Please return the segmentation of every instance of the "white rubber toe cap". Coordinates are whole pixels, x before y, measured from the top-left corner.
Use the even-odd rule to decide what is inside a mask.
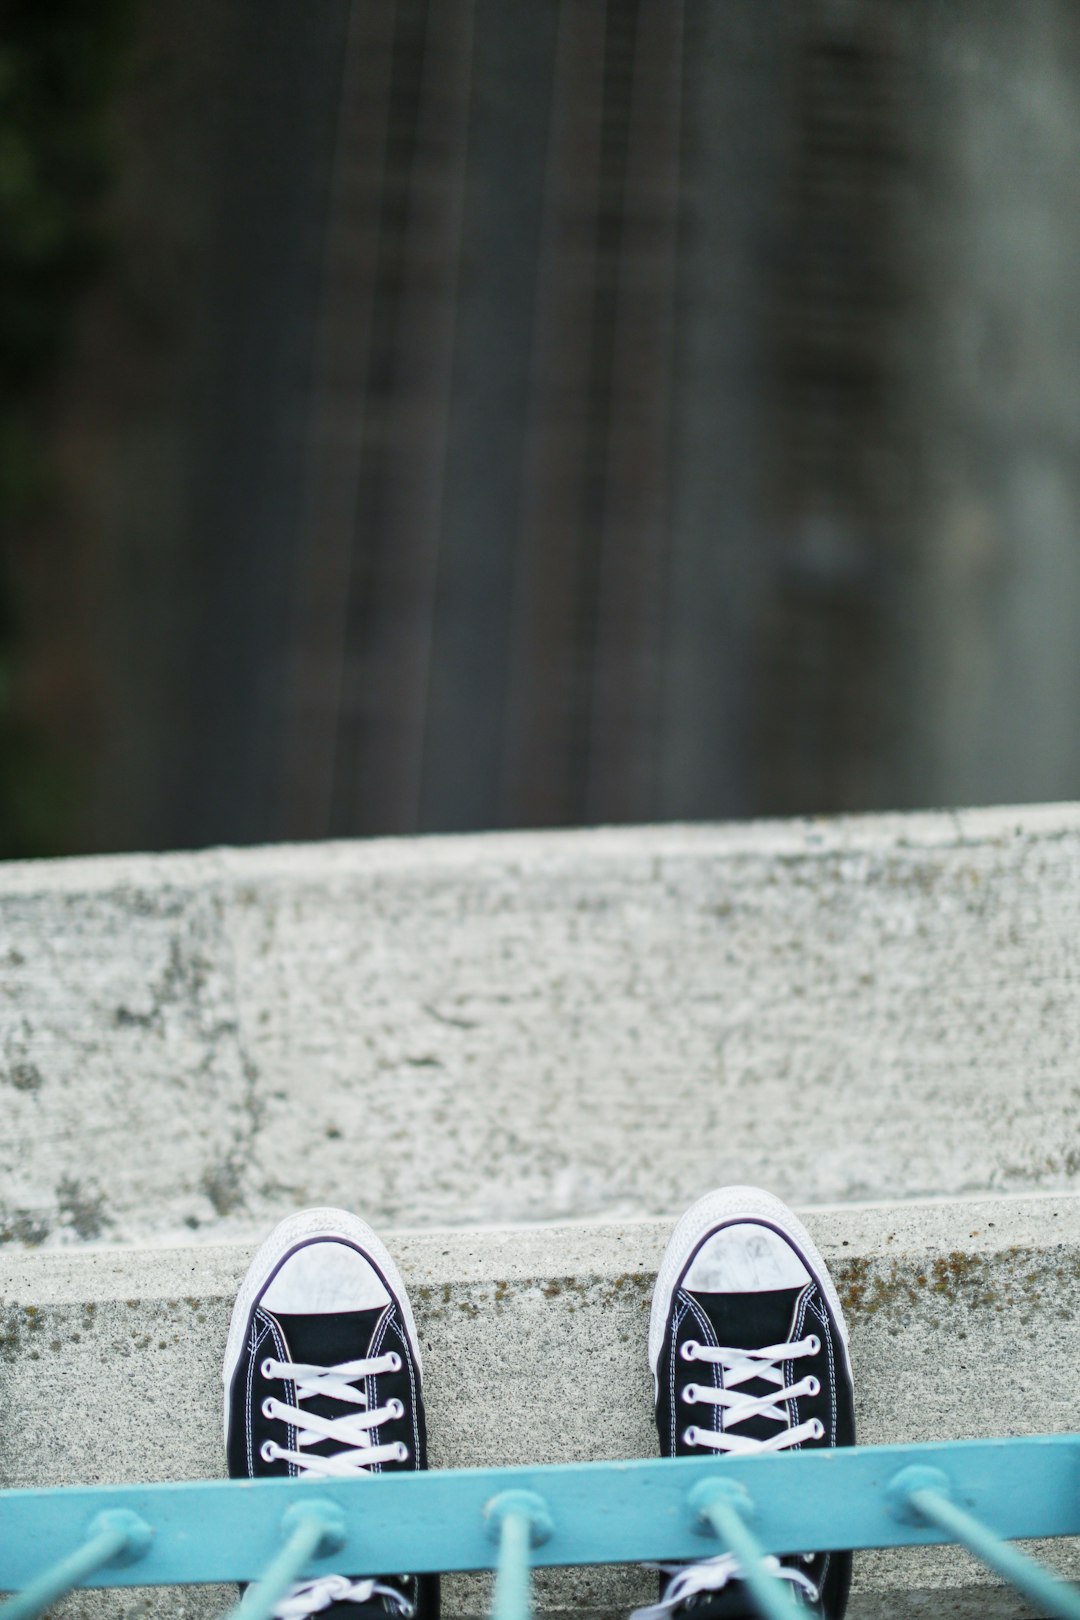
[[[389,1303],[390,1295],[376,1270],[358,1250],[339,1241],[311,1242],[294,1251],[279,1268],[262,1297],[262,1306],[276,1314],[332,1314],[380,1308]]]
[[[700,1247],[683,1281],[682,1287],[700,1293],[748,1293],[802,1287],[810,1280],[810,1274],[795,1249],[774,1230],[757,1223],[738,1223],[720,1229]]]

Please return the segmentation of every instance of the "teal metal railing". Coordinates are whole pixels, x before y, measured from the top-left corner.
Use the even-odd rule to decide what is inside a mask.
[[[676,1564],[727,1551],[736,1557],[765,1620],[792,1620],[788,1585],[768,1572],[767,1555],[798,1551],[958,1542],[1030,1600],[1043,1615],[1080,1620],[1080,1593],[1011,1545],[1012,1540],[1080,1535],[1080,1434],[901,1446],[863,1447],[739,1457],[639,1461],[386,1475],[380,1478],[209,1482],[0,1491],[0,1590],[19,1594],[0,1605],[0,1620],[30,1620],[73,1587],[243,1582],[251,1583],[237,1612],[246,1620],[265,1620],[290,1583],[335,1569],[356,1578],[394,1569],[415,1572],[495,1569],[493,1620],[528,1620],[531,1567],[653,1561]]]

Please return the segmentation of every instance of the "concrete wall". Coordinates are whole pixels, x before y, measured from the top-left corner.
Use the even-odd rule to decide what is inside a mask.
[[[447,1224],[671,1211],[723,1180],[761,1181],[798,1203],[1080,1187],[1076,915],[1080,914],[1080,809],[1070,806],[900,818],[461,837],[14,865],[0,871],[0,1152],[6,1240],[31,1243],[248,1232],[295,1205],[338,1200],[389,1224]]]

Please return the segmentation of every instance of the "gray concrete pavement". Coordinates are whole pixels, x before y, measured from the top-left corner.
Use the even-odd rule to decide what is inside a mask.
[[[836,1279],[850,1324],[860,1439],[869,1443],[1080,1429],[1080,1380],[1075,1375],[1080,1329],[1080,1195],[1062,1195],[804,1211]],[[415,1305],[423,1348],[435,1467],[653,1455],[655,1451],[645,1339],[653,1276],[671,1223],[635,1221],[496,1230],[389,1235]],[[244,1245],[3,1252],[0,1264],[4,1425],[0,1426],[0,1482],[10,1485],[212,1476],[222,1472],[219,1371],[233,1293],[250,1255]],[[956,1549],[860,1555],[852,1616],[1017,1615],[1012,1595],[995,1591]],[[613,1615],[647,1596],[651,1578],[637,1570],[545,1573],[539,1584],[541,1611]],[[78,1615],[169,1614],[200,1617],[222,1607],[221,1594],[168,1593],[132,1610],[132,1597],[83,1594],[68,1605]],[[478,1577],[447,1581],[447,1610],[454,1616],[484,1612],[486,1584]],[[1061,1569],[1080,1576],[1078,1550],[1058,1543],[1047,1555]]]
[[[172,1237],[183,1242],[246,1236],[280,1213],[309,1202],[344,1202],[392,1225],[452,1225],[671,1211],[723,1180],[758,1181],[799,1203],[1080,1187],[1080,943],[1080,807],[1057,806],[943,815],[424,839],[9,865],[0,874],[0,1241],[37,1244]]]

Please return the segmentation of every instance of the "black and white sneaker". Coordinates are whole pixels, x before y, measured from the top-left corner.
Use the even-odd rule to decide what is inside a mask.
[[[672,1457],[746,1453],[854,1444],[854,1410],[846,1327],[836,1290],[822,1258],[802,1223],[780,1200],[757,1188],[727,1187],[702,1197],[680,1220],[663,1257],[653,1297],[649,1342],[661,1452]],[[633,1620],[662,1620],[685,1613],[694,1620],[729,1620],[756,1613],[735,1558],[725,1555],[694,1564],[663,1568],[659,1604],[637,1612]],[[851,1552],[799,1553],[768,1561],[775,1575],[790,1583],[793,1598],[827,1620],[840,1620],[846,1606],[851,1574]]]
[[[223,1370],[225,1442],[231,1478],[261,1478],[291,1475],[341,1477],[426,1468],[426,1438],[419,1349],[413,1316],[401,1278],[384,1245],[362,1219],[336,1209],[311,1209],[284,1219],[259,1249],[244,1279],[233,1312]],[[295,1585],[274,1611],[280,1620],[364,1620],[368,1617],[435,1620],[439,1609],[438,1576],[396,1575],[356,1578],[335,1572]]]

